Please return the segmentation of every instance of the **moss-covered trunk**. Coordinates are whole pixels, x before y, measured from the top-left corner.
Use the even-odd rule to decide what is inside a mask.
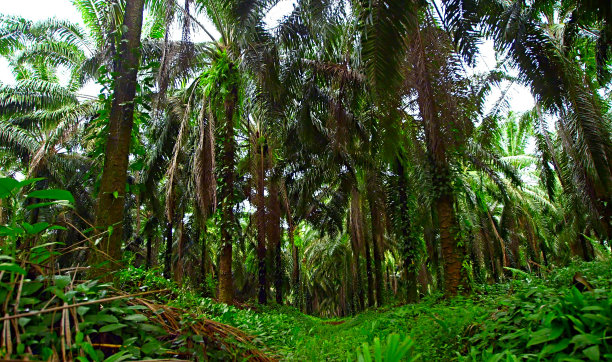
[[[226,96],[224,102],[225,118],[223,126],[224,130],[221,173],[222,183],[220,192],[221,204],[221,250],[219,264],[219,300],[226,303],[231,303],[233,299],[232,251],[235,223],[233,210],[235,202],[234,190],[235,176],[235,133],[234,126],[237,112],[236,108],[238,104],[238,89],[237,84],[231,84],[229,93]],[[230,72],[237,71],[234,64],[230,64]]]

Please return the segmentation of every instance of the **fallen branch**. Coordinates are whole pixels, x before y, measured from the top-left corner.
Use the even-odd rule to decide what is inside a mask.
[[[65,309],[83,306],[87,305],[96,304],[106,303],[111,301],[135,297],[139,297],[145,295],[164,292],[168,291],[168,289],[163,289],[161,290],[149,291],[127,295],[123,295],[112,297],[96,300],[92,300],[84,302],[73,304],[69,304],[62,306],[19,314],[13,315],[8,315],[4,317],[0,318],[0,322],[1,321],[20,318],[25,317],[33,316],[46,313],[61,311]]]

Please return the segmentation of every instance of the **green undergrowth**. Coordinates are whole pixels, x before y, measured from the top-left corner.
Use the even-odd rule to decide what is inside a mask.
[[[610,298],[612,283],[612,262],[579,262],[565,268],[560,268],[539,277],[517,271],[510,282],[491,286],[478,286],[473,295],[444,299],[437,295],[430,296],[416,304],[392,306],[368,310],[353,317],[329,320],[306,315],[291,307],[274,305],[270,306],[235,307],[217,303],[209,298],[199,297],[197,292],[182,289],[151,272],[134,269],[126,270],[121,279],[125,288],[167,288],[172,289],[160,301],[199,312],[208,318],[234,326],[253,336],[255,345],[282,360],[368,360],[369,355],[375,360],[378,353],[382,360],[400,360],[396,356],[403,356],[402,360],[445,361],[451,360],[484,361],[547,360],[570,361],[611,359],[612,307]],[[580,272],[596,290],[581,292],[571,285],[575,272]],[[387,359],[384,354],[390,351]]]

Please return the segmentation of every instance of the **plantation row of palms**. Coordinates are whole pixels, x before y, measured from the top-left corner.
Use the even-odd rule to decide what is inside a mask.
[[[474,283],[503,281],[513,268],[537,272],[577,257],[589,260],[608,247],[612,232],[612,157],[610,105],[612,6],[609,2],[585,1],[413,0],[347,1],[297,0],[292,11],[271,28],[264,17],[279,1],[151,0],[74,0],[86,27],[59,20],[36,22],[9,16],[0,17],[0,54],[8,60],[17,82],[0,86],[0,154],[2,175],[45,179],[35,187],[67,189],[76,196],[76,209],[66,214],[3,207],[0,222],[16,213],[25,213],[31,225],[43,219],[67,226],[52,236],[67,245],[58,261],[60,267],[90,264],[89,275],[105,278],[128,262],[147,268],[157,267],[166,277],[200,289],[224,302],[247,301],[290,303],[312,314],[345,315],[393,301],[415,302],[423,295],[439,291],[449,295],[469,291]],[[506,96],[492,100],[491,90],[506,81],[527,84],[536,100],[534,110],[520,114],[508,109]],[[478,59],[478,44],[492,38],[500,60],[494,70],[477,75],[465,70]],[[80,88],[92,81],[103,87],[97,99],[80,94]],[[195,32],[205,33],[207,41],[191,41]],[[172,32],[180,26],[180,41]]]

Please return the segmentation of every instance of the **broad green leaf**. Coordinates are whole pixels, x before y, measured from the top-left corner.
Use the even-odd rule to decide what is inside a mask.
[[[112,355],[105,359],[104,362],[117,362],[129,359],[133,357],[129,352],[130,351],[123,350]]]
[[[20,319],[19,317],[18,323],[21,327],[25,327],[31,320],[31,318],[21,317]]]
[[[141,330],[145,332],[151,332],[163,335],[167,334],[166,333],[166,331],[162,328],[156,325],[146,324],[139,324],[138,327]]]
[[[26,270],[14,263],[1,263],[0,266],[0,271],[6,271],[15,273],[23,275],[27,274]]]
[[[153,340],[143,345],[141,349],[144,354],[149,355],[161,349],[161,345],[159,341],[155,340]]]
[[[570,342],[574,344],[578,347],[596,344],[602,343],[601,342],[600,338],[591,334],[580,334],[573,337]]]
[[[49,223],[44,222],[40,222],[33,225],[25,222],[21,224],[27,234],[32,235],[38,234],[46,229],[49,225]]]
[[[0,226],[0,236],[5,236],[16,237],[23,233],[23,230],[16,228],[5,226]]]
[[[19,186],[19,182],[11,178],[0,178],[0,199],[5,198],[11,194],[13,190]]]
[[[67,300],[66,296],[62,290],[55,286],[47,288],[47,290],[56,295],[57,297],[64,301],[68,301]]]
[[[571,341],[567,338],[565,338],[555,343],[548,344],[543,348],[541,354],[540,352],[540,356],[545,356],[550,354],[554,354],[562,351],[568,347]]]
[[[584,355],[592,361],[599,361],[600,359],[600,353],[599,346],[595,345],[590,347],[583,350]]]
[[[147,317],[141,314],[131,314],[133,315],[128,315],[122,319],[129,321],[140,322],[147,321],[148,319]]]
[[[115,316],[111,314],[100,313],[95,316],[95,318],[96,322],[113,323],[118,323],[118,318]]]
[[[605,309],[600,306],[594,305],[590,306],[587,306],[583,308],[582,307],[582,311],[586,311],[584,312],[591,311],[602,311]]]
[[[531,335],[531,338],[527,345],[527,347],[538,344],[546,342],[555,338],[551,338],[552,334],[552,329],[548,328],[544,328],[537,331]]]
[[[42,283],[38,282],[27,282],[23,284],[22,289],[22,296],[28,296],[34,293],[40,289],[43,285]]]
[[[605,325],[612,325],[611,320],[611,319],[601,314],[595,314],[585,313],[582,317],[599,323]]]
[[[30,205],[27,206],[26,209],[31,210],[38,208],[44,207],[52,205],[57,205],[70,206],[70,204],[66,204],[66,201],[64,200],[57,200],[59,201],[54,201],[38,203]]]
[[[34,191],[27,195],[28,198],[51,199],[54,200],[64,200],[74,204],[75,200],[72,194],[68,191],[64,190],[52,189],[46,190],[38,190]]]
[[[46,178],[35,178],[31,179],[27,179],[22,181],[18,183],[18,188],[22,188],[34,183],[40,181],[44,180]]]
[[[90,309],[90,307],[85,306],[81,306],[77,308],[77,313],[82,316],[83,315],[87,313]]]
[[[95,361],[99,361],[101,360],[98,355],[96,351],[91,344],[87,342],[83,342],[81,345],[84,351]]]
[[[70,276],[64,275],[54,275],[53,278],[55,286],[60,289],[63,289],[72,282]]]
[[[117,324],[112,324],[101,327],[99,330],[100,333],[109,332],[117,330],[123,328],[127,326],[126,324],[116,323]]]

